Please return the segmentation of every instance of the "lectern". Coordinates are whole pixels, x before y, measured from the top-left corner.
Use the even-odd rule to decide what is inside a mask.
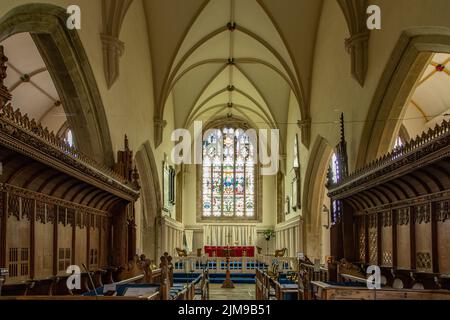
[[[230,264],[230,259],[231,249],[229,248],[223,249],[226,256],[227,271],[226,272],[226,278],[222,285],[222,288],[227,289],[231,289],[235,288],[235,287],[231,279]]]

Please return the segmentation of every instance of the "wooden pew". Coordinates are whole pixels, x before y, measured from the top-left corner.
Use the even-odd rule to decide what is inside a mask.
[[[348,299],[373,299],[375,294],[367,288],[367,277],[364,271],[365,266],[355,265],[343,259],[338,262],[330,260],[327,269],[321,268],[320,272],[317,272],[312,264],[308,263],[300,263],[300,274],[299,289],[301,298],[306,300],[315,299],[346,299],[345,295],[350,295]],[[444,275],[419,272],[415,270],[404,270],[381,267],[382,285],[382,290],[377,290],[381,295],[376,297],[383,299],[396,299],[404,295],[405,299],[446,299],[450,292],[450,278]],[[334,275],[333,269],[337,270]]]
[[[116,275],[118,271],[118,268],[116,267],[105,267],[104,269],[103,267],[104,273],[102,273],[102,283],[105,284],[111,284],[115,282],[114,277],[115,273]]]
[[[209,275],[208,270],[203,270],[202,278],[200,286],[201,294],[201,300],[209,300]]]
[[[337,264],[332,260],[328,261],[328,268],[321,266],[317,271],[315,266],[307,256],[305,259],[299,262],[299,278],[298,282],[299,286],[299,300],[311,300],[311,281],[337,281]]]
[[[9,273],[8,269],[2,268],[0,268],[0,297],[2,294],[2,287],[5,281],[6,281],[6,277],[7,277]]]
[[[135,297],[141,299],[159,299],[163,296],[162,292],[167,284],[169,289],[173,283],[173,267],[170,256],[167,254],[161,258],[164,262],[165,274],[162,269],[152,268],[150,261],[143,256],[137,256],[125,266],[117,267],[110,267],[97,270],[90,273],[93,283],[93,285],[88,273],[81,273],[81,289],[75,290],[69,290],[67,286],[67,280],[69,276],[59,276],[46,279],[25,281],[21,283],[3,285],[1,298],[8,297],[8,299],[22,299],[28,296],[27,300],[43,300],[47,299],[52,300],[50,297],[54,297],[53,300],[67,300],[73,299],[82,300],[91,300],[97,291],[98,299],[108,300],[112,298],[103,297],[102,287],[106,284],[124,285],[129,284],[147,284],[160,285],[156,296],[153,294],[147,297]],[[195,295],[195,284],[193,282],[186,291],[176,295],[184,299],[194,299]],[[130,300],[130,297],[126,297],[125,300]],[[125,298],[125,297],[113,297],[116,298]],[[167,296],[168,301],[171,296]]]
[[[371,290],[366,287],[360,287],[342,286],[313,281],[312,283],[313,289],[312,299],[315,300],[450,300],[450,291],[444,290],[422,290],[400,289],[384,288],[380,290]]]
[[[55,282],[53,278],[48,278],[50,279],[38,280],[32,280],[27,282],[27,289],[25,293],[26,296],[50,296],[52,295],[53,287]]]
[[[54,282],[52,289],[51,295],[54,296],[64,296],[73,295],[72,291],[68,289],[67,284],[67,282],[68,276],[59,276],[53,278]]]
[[[19,296],[25,296],[28,286],[29,285],[25,282],[21,282],[23,283],[9,284],[4,284],[2,288],[2,297]]]
[[[161,269],[152,268],[150,259],[146,259],[145,255],[140,256],[136,255],[132,261],[131,261],[125,266],[120,267],[117,271],[113,271],[114,276],[113,277],[114,281],[109,283],[124,281],[124,280],[137,277],[138,276],[143,276],[139,283],[159,284],[161,280]]]
[[[263,270],[257,269],[255,279],[255,296],[256,300],[299,300],[299,291],[298,278],[288,281],[287,277],[283,278],[283,274],[278,274],[275,278]]]
[[[104,285],[102,280],[103,276],[106,272],[106,270],[100,269],[95,271],[94,271],[92,275],[93,280],[95,287],[102,287]]]
[[[300,298],[300,294],[299,287],[297,283],[291,284],[282,284],[277,281],[274,282],[275,290],[275,299],[278,300],[301,300]]]

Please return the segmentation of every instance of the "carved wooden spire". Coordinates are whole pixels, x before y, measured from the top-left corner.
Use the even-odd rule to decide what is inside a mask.
[[[124,140],[124,145],[125,151],[130,151],[129,146],[129,141],[127,135],[125,135]]]
[[[117,161],[114,167],[114,171],[118,174],[122,176],[129,182],[130,182],[138,189],[140,188],[139,183],[139,175],[137,170],[135,166],[133,166],[133,151],[130,150],[128,137],[125,134],[124,139],[124,151],[118,151],[117,156]]]
[[[7,71],[6,73],[7,68],[6,63],[8,59],[4,54],[4,47],[0,45],[0,107],[3,107],[10,99],[11,101],[11,95],[8,90],[6,86],[4,84],[4,80],[5,80],[7,76]]]
[[[344,178],[348,176],[348,162],[347,145],[345,137],[345,127],[344,114],[342,113],[340,117],[340,141],[337,147],[337,151],[338,167],[338,182],[339,182]]]
[[[344,115],[345,114],[341,113],[340,120],[340,142],[345,142],[345,128]]]

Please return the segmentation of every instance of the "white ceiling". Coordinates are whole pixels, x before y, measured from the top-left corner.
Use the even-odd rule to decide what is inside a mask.
[[[56,132],[66,121],[66,116],[60,103],[59,96],[44,62],[33,40],[29,33],[21,33],[10,37],[0,43],[4,48],[5,54],[9,60],[7,63],[7,77],[4,84],[9,88],[12,95],[12,104],[15,109],[19,108],[23,114],[27,114],[30,118]]]
[[[428,65],[427,65],[421,78],[418,82],[410,100],[406,114],[405,114],[403,123],[411,136],[414,137],[430,127],[434,127],[436,123],[440,123],[444,118],[449,119],[448,115],[450,112],[450,54],[440,53],[435,53],[432,57]]]
[[[437,53],[432,58],[416,88],[413,96],[412,97],[412,101],[420,107],[428,119],[431,119],[450,109],[450,55],[448,54]],[[445,68],[441,71],[437,70],[438,66]]]
[[[232,115],[250,119],[260,127],[279,128],[282,139],[286,134],[289,103],[291,96],[299,108],[307,103],[307,97],[317,26],[322,1],[298,0],[269,1],[257,0],[209,0],[205,1],[189,0],[172,0],[168,1],[150,0],[144,2],[148,19],[152,54],[155,92],[157,92],[156,103],[162,107],[172,95],[175,111],[175,127],[189,127],[192,122],[200,119],[206,121],[212,117]],[[235,23],[236,28],[229,30],[228,23]]]

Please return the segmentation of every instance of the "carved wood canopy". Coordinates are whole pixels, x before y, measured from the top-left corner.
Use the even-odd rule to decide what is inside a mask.
[[[436,126],[434,130],[431,129],[415,140],[375,161],[367,167],[360,170],[345,178],[338,184],[330,187],[329,197],[335,200],[343,200],[353,207],[357,214],[403,207],[406,205],[426,203],[435,200],[450,198],[450,123],[445,121],[441,126]]]
[[[135,201],[139,195],[138,191],[122,177],[108,168],[97,163],[83,155],[73,148],[67,145],[53,134],[44,129],[26,116],[22,116],[19,110],[13,111],[12,106],[8,105],[2,108],[0,112],[0,160],[3,164],[3,174],[0,179],[4,183],[30,187],[33,183],[33,177],[39,178],[39,172],[49,178],[53,177],[59,181],[55,186],[54,190],[48,189],[49,193],[64,190],[60,188],[64,186],[74,188],[78,185],[85,189],[89,187],[128,201]],[[68,190],[60,196],[68,196],[72,193]]]

